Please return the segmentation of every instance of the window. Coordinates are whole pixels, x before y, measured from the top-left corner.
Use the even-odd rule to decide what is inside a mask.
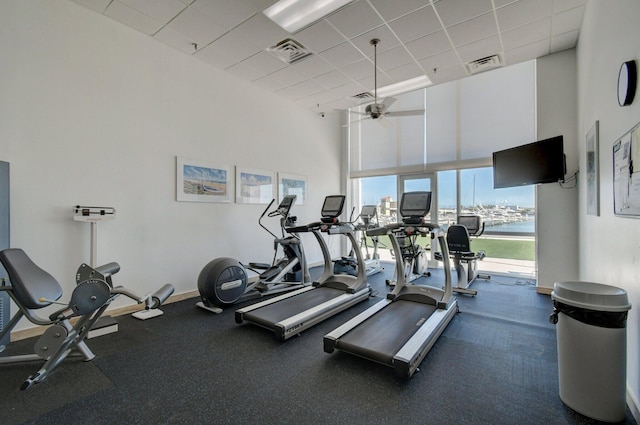
[[[504,189],[493,189],[493,170],[491,167],[460,170],[461,193],[460,205],[462,213],[471,213],[480,215],[485,223],[485,233],[490,234],[494,233],[509,234],[526,234],[533,235],[535,231],[535,186],[526,186]]]

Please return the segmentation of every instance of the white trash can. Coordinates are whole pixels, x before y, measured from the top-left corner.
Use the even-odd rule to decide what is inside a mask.
[[[620,422],[626,418],[626,325],[627,313],[630,308],[626,291],[613,286],[589,282],[556,282],[551,296],[554,306],[551,322],[557,324],[557,333],[559,388],[560,398],[566,405],[577,412],[594,419],[607,422]]]

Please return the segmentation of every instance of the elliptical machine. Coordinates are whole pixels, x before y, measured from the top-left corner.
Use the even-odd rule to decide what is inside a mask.
[[[258,219],[259,225],[274,237],[274,256],[271,264],[265,263],[249,263],[245,265],[235,259],[227,257],[216,258],[208,263],[201,271],[198,278],[198,288],[201,300],[196,305],[204,309],[217,313],[222,312],[222,307],[242,301],[267,295],[296,289],[307,285],[310,281],[306,260],[301,240],[296,234],[288,232],[286,228],[295,226],[296,217],[288,215],[296,199],[296,195],[286,195],[276,209],[269,211],[276,199],[273,199]],[[262,222],[265,215],[269,217],[280,217],[280,237],[267,228]],[[259,274],[255,279],[249,279],[247,269]],[[282,247],[283,257],[277,259],[279,247]]]
[[[377,216],[377,207],[374,205],[364,205],[358,217],[359,221],[355,226],[355,230],[360,232],[360,241],[359,250],[365,249],[364,261],[366,276],[375,274],[383,270],[378,251],[379,237],[375,236],[370,237],[373,244],[373,249],[370,254],[366,231],[375,228],[379,227]],[[345,273],[356,276],[357,272],[357,259],[354,254],[353,246],[347,257],[342,257],[334,262],[334,273]]]

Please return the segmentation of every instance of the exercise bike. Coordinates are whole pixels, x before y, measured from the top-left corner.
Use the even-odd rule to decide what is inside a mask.
[[[359,248],[362,252],[363,247],[365,251],[364,261],[366,276],[375,274],[383,270],[378,251],[379,237],[375,236],[370,237],[373,244],[373,251],[369,253],[368,238],[366,232],[367,230],[379,227],[377,216],[377,207],[374,205],[364,205],[359,215],[355,220],[359,220],[355,226],[355,230],[360,233],[360,241]],[[344,273],[352,275],[357,275],[357,259],[354,254],[353,246],[347,257],[342,257],[334,262],[334,274]]]
[[[416,239],[420,236],[425,237],[424,233],[410,231],[405,234],[396,238],[398,242],[402,258],[404,282],[409,283],[421,277],[427,277],[432,275],[428,270],[429,260],[427,251],[424,246],[420,245]],[[385,281],[387,285],[394,286],[398,278],[398,270],[396,266],[392,279]],[[393,250],[391,255],[395,258],[396,253]]]
[[[245,265],[235,259],[227,257],[216,258],[208,263],[201,271],[198,278],[198,287],[201,301],[195,304],[199,307],[217,313],[222,312],[222,307],[246,300],[271,294],[293,290],[307,285],[310,281],[306,260],[301,240],[296,234],[288,232],[287,228],[295,226],[296,217],[288,215],[296,199],[296,195],[286,195],[276,209],[269,211],[274,203],[275,199],[267,206],[258,220],[259,225],[274,237],[274,256],[271,264],[251,262]],[[264,216],[271,217],[280,217],[280,230],[281,236],[277,236],[262,223]],[[250,280],[247,270],[258,275]],[[278,259],[278,255],[280,246],[284,256]]]

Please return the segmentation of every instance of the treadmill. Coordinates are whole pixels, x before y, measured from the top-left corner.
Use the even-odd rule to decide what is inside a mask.
[[[302,226],[287,228],[288,232],[294,233],[311,232],[320,245],[324,261],[324,271],[319,280],[311,285],[234,311],[236,323],[248,322],[272,330],[278,339],[283,341],[340,312],[368,298],[371,294],[371,289],[367,281],[363,259],[355,238],[353,224],[340,222],[338,217],[342,212],[345,200],[345,195],[326,196],[322,209],[321,221]],[[329,250],[322,233],[345,235],[351,243],[358,261],[356,276],[333,273],[333,264]]]
[[[367,234],[371,236],[388,235],[395,253],[397,281],[394,289],[387,297],[323,337],[324,352],[331,353],[336,349],[374,361],[394,368],[397,375],[405,380],[410,378],[458,310],[457,300],[452,295],[452,278],[445,232],[436,225],[423,222],[430,208],[431,192],[407,192],[402,195],[400,206],[402,222],[389,224],[381,228],[369,230]],[[443,252],[445,280],[443,289],[425,285],[407,285],[403,271],[404,265],[398,238],[409,236],[417,233],[428,234],[437,239]]]

